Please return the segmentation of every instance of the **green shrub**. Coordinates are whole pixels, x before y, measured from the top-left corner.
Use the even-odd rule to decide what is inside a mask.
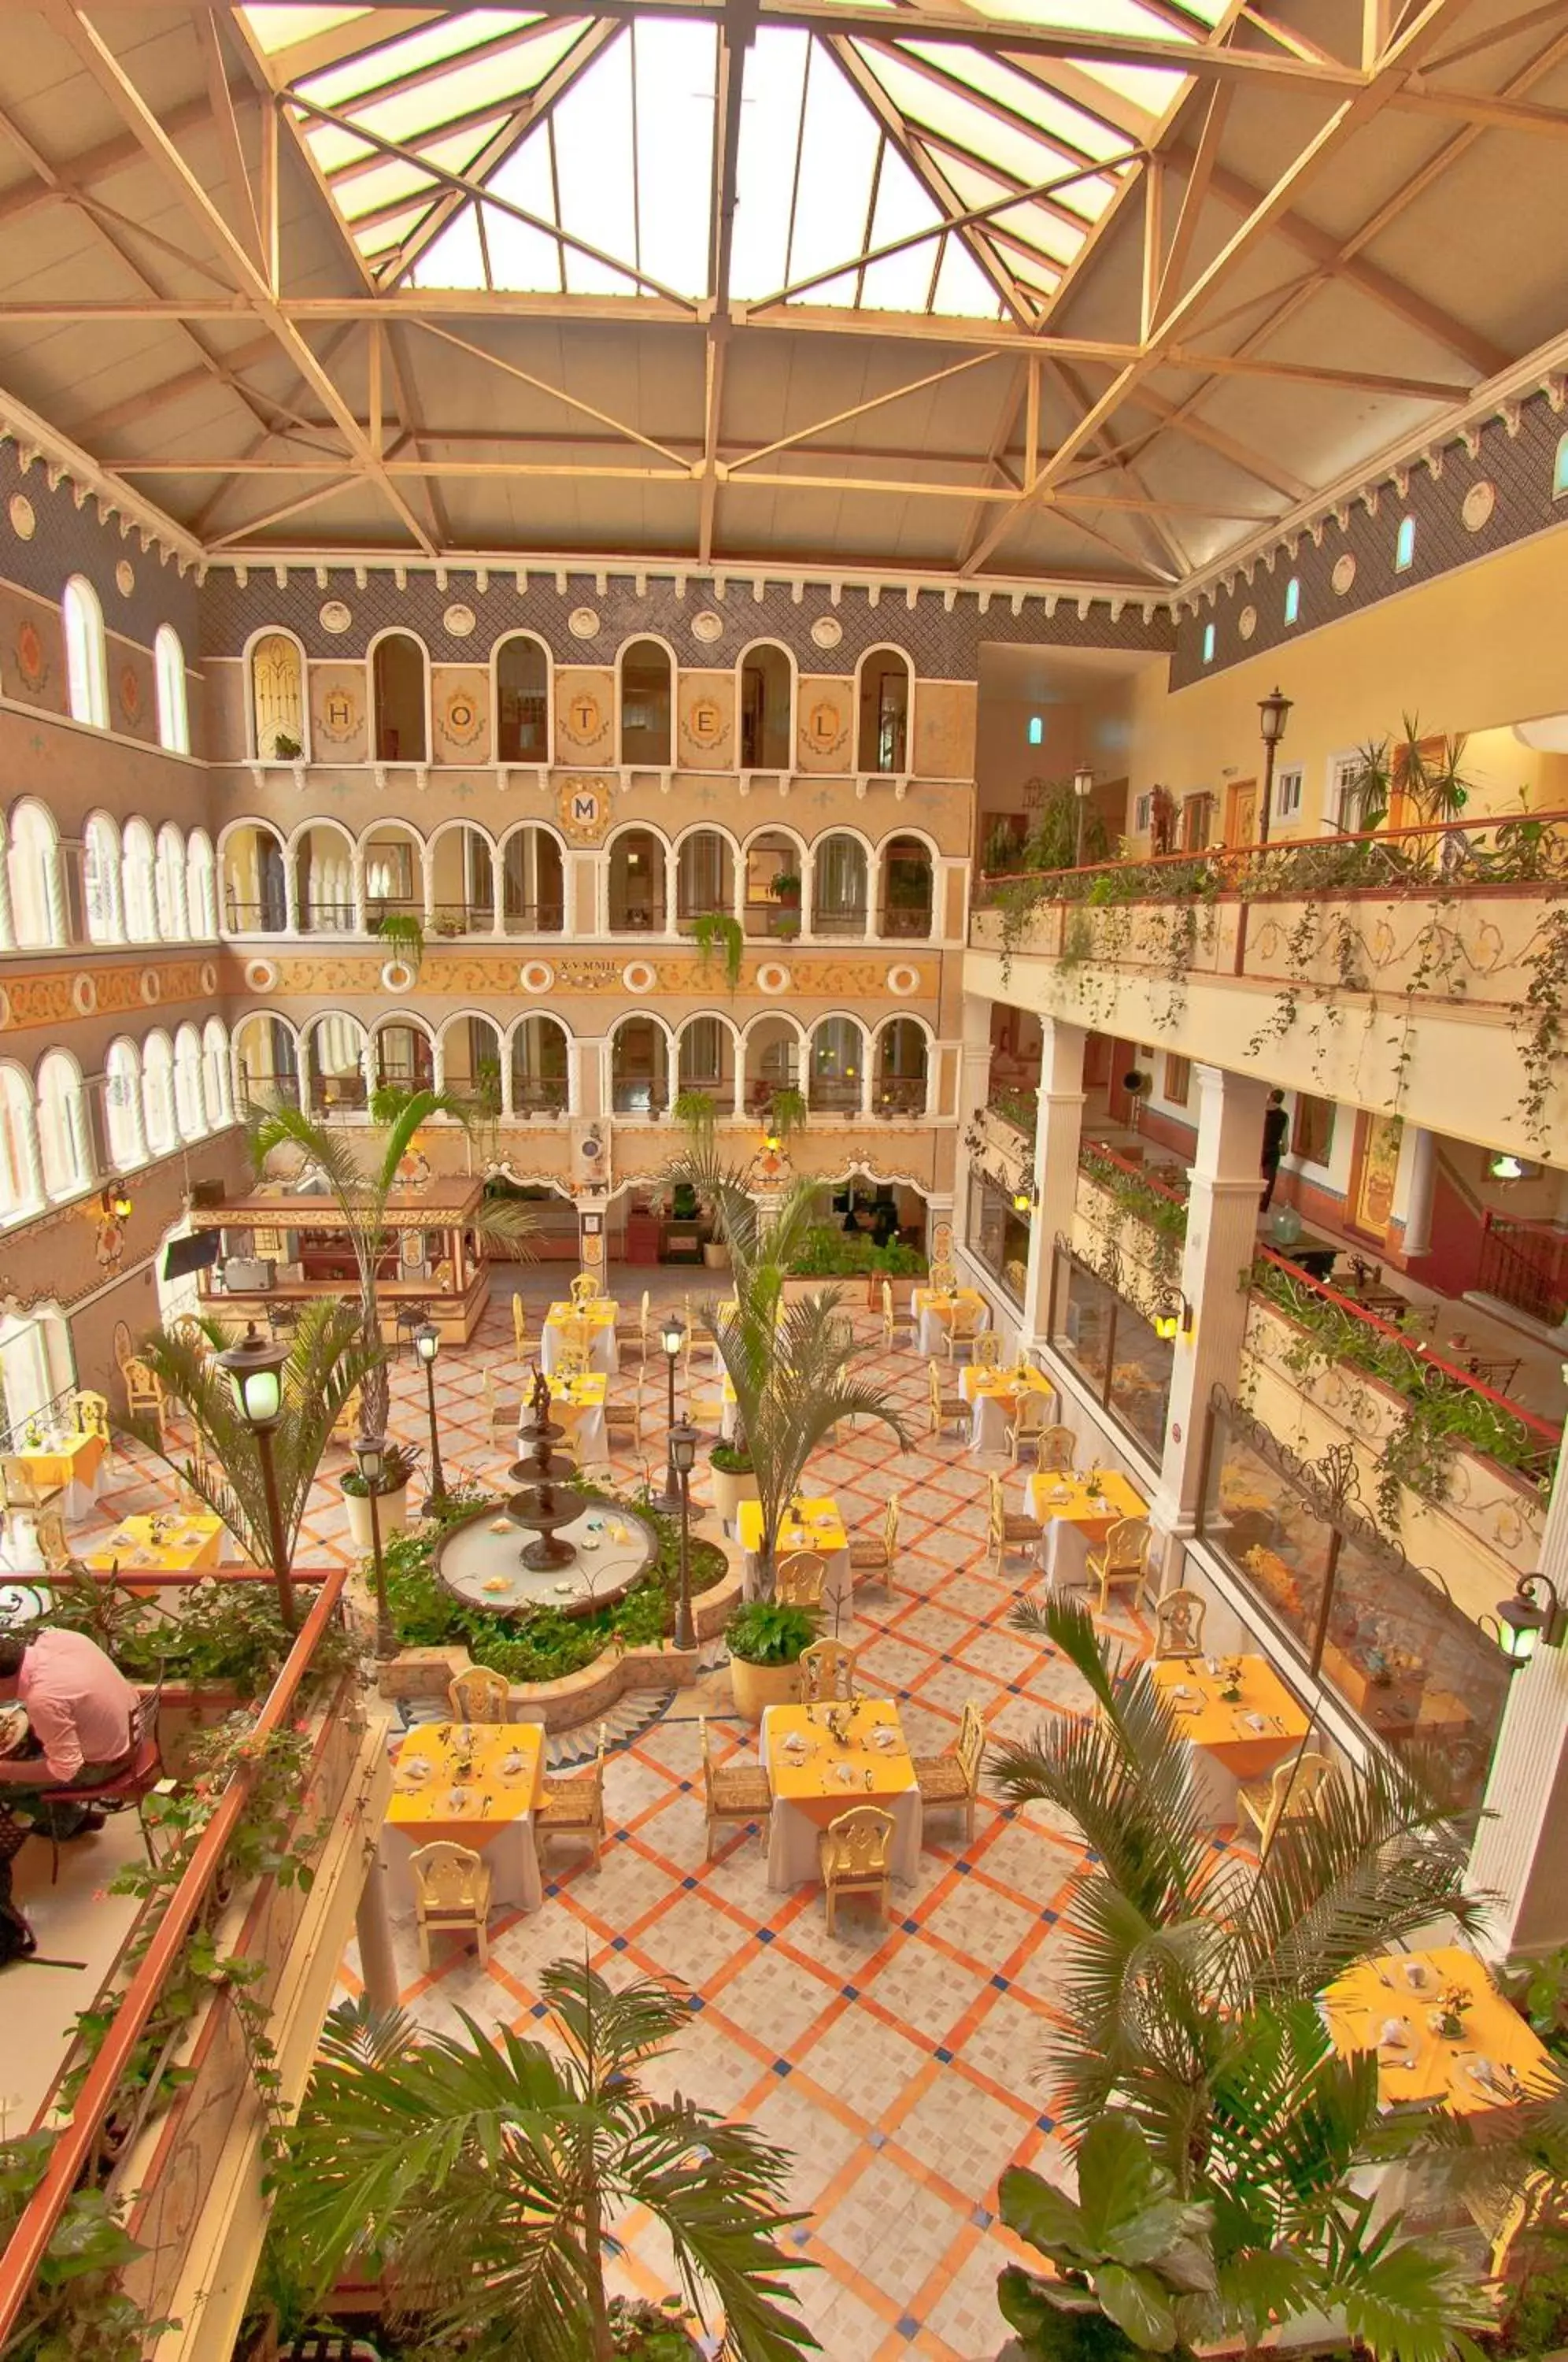
[[[867,1235],[846,1232],[834,1224],[813,1224],[804,1234],[799,1251],[789,1267],[791,1277],[861,1276],[870,1277],[912,1275],[925,1272],[927,1259],[917,1250],[896,1240],[880,1248]]]
[[[815,1637],[818,1619],[814,1613],[802,1607],[753,1600],[738,1608],[726,1628],[725,1639],[731,1655],[745,1662],[760,1665],[786,1665],[795,1662]]]

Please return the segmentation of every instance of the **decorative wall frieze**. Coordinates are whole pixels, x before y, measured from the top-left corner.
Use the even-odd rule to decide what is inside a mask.
[[[215,952],[195,951],[174,958],[131,957],[72,966],[0,970],[0,1034],[15,1033],[121,1013],[145,1016],[163,1006],[211,1000],[221,989],[241,989],[238,965]]]

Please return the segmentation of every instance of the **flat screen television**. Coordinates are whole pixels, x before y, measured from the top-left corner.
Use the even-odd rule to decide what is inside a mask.
[[[166,1281],[173,1281],[214,1265],[219,1257],[220,1233],[215,1230],[206,1230],[171,1241],[166,1253],[163,1275]]]

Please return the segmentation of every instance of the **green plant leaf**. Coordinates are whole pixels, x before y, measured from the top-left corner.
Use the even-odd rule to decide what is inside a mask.
[[[1169,2352],[1176,2342],[1176,2324],[1170,2301],[1153,2272],[1129,2270],[1116,2265],[1107,2265],[1094,2274],[1095,2290],[1104,2310],[1134,2345],[1146,2351]]]

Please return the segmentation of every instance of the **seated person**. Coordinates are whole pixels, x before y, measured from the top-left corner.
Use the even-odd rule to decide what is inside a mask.
[[[20,1751],[0,1760],[0,1805],[49,1790],[94,1787],[126,1769],[132,1757],[133,1717],[138,1703],[138,1691],[91,1638],[68,1628],[45,1627],[27,1640],[12,1634],[0,1635],[0,1701],[18,1700],[28,1712],[29,1729]],[[62,1838],[102,1826],[104,1816],[84,1807],[54,1807],[54,1833]]]
[[[873,1242],[876,1247],[884,1248],[898,1236],[899,1225],[897,1208],[892,1199],[879,1197],[874,1203],[872,1210]]]

